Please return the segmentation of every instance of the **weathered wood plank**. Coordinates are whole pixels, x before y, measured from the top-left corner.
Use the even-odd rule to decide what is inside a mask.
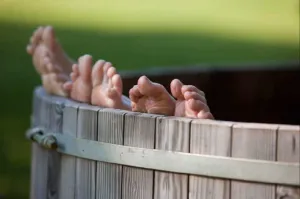
[[[38,193],[36,189],[36,186],[38,186],[38,178],[39,176],[37,172],[39,157],[39,148],[37,144],[32,142],[31,153],[31,171],[30,184],[30,198],[33,199],[34,199],[38,197]],[[36,88],[33,97],[33,115],[31,122],[32,122],[31,127],[37,127],[41,123],[40,119],[42,102],[41,94],[41,90],[40,88]]]
[[[298,126],[290,126],[280,125],[278,131],[278,136],[277,157],[277,161],[288,162],[295,162],[300,163],[300,127]],[[297,187],[280,186],[277,186],[276,194],[276,198],[279,199],[284,199],[282,198],[291,199],[300,199],[300,183],[297,189]],[[300,180],[300,175],[299,178]]]
[[[58,197],[59,185],[59,180],[61,161],[61,154],[55,151],[49,150],[48,153],[48,172],[47,193],[47,198],[52,199],[57,199]],[[56,134],[62,132],[63,114],[64,104],[64,100],[53,96],[48,96],[48,105],[50,109],[50,116],[49,120],[50,124],[49,128],[50,132],[52,132]]]
[[[232,157],[265,160],[276,161],[276,133],[279,125],[255,124],[237,123],[233,125],[232,146]],[[275,199],[275,185],[264,184],[243,182],[239,181],[232,181],[231,188],[231,199],[247,199],[251,198],[260,199]]]
[[[97,162],[97,182],[96,199],[121,199],[122,195],[122,165],[119,165],[102,162]],[[110,143],[114,144],[123,145],[123,136],[124,116],[126,112],[124,111],[113,109],[103,109],[98,112],[98,141]]]
[[[61,169],[59,183],[59,198],[62,199],[75,199],[76,167],[76,159],[75,157],[66,155],[62,155],[61,158]],[[63,111],[63,120],[62,133],[71,136],[76,137],[77,129],[77,122],[78,108],[80,104],[73,101],[68,100],[65,105],[65,107]]]
[[[124,136],[124,145],[129,146],[148,148],[153,149],[155,140],[155,121],[156,115],[145,114],[135,113],[126,113],[125,116],[124,129],[125,127]],[[123,169],[122,192],[122,199],[153,199],[153,182],[154,172],[151,170],[142,169],[124,166]]]
[[[171,151],[184,152],[189,152],[189,139],[190,125],[191,119],[184,118],[166,117],[158,117],[156,120],[156,141],[155,148],[158,149]],[[155,171],[155,175],[154,196],[155,199],[183,199],[188,198],[188,175],[179,174],[163,172]]]
[[[79,199],[84,198],[95,198],[96,188],[96,162],[84,159],[76,158],[76,177],[75,198]],[[97,118],[99,107],[88,106],[84,104],[80,104],[78,111],[78,116],[77,137],[80,138],[92,140],[97,140]]]
[[[214,121],[206,120],[194,120],[191,124],[190,147],[190,153],[211,155],[222,156],[231,156],[231,137],[232,123]],[[226,180],[190,175],[189,178],[189,199],[230,199],[230,181]]]
[[[47,198],[47,184],[48,174],[47,170],[48,166],[48,151],[42,148],[35,143],[33,143],[32,148],[32,156],[34,157],[32,161],[33,161],[31,172],[32,172],[31,193],[31,199]],[[46,100],[46,94],[44,90],[39,90],[39,92],[37,93],[40,104],[38,112],[35,119],[37,125],[40,126],[45,127],[45,128],[49,127],[49,108],[48,104]]]
[[[40,94],[41,92],[41,88],[39,87],[35,89],[33,93],[32,108],[31,123],[31,127],[36,127],[40,123],[40,119],[39,114],[40,116],[41,102]]]

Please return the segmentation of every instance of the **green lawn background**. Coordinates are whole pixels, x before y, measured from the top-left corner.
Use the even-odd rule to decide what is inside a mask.
[[[0,126],[0,193],[10,198],[27,198],[29,187],[30,144],[24,139],[24,132],[29,126],[29,117],[31,109],[31,102],[33,87],[41,83],[32,66],[30,57],[25,53],[25,47],[33,30],[40,24],[50,24],[54,26],[60,41],[71,56],[75,59],[79,56],[88,53],[94,56],[94,60],[105,59],[114,63],[118,70],[141,69],[156,66],[179,66],[203,63],[231,63],[281,61],[299,59],[299,4],[297,0],[288,0],[284,1],[276,0],[247,0],[181,1],[161,0],[144,1],[132,0],[124,1],[110,0],[96,1],[62,0],[58,1],[44,0],[35,1],[31,0],[22,1],[18,0],[1,0],[0,5],[0,85],[1,97]]]

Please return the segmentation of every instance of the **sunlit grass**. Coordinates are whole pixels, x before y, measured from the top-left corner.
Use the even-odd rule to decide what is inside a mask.
[[[106,0],[102,1],[92,0],[88,1],[76,0],[75,1],[65,0],[56,1],[50,0],[40,0],[38,1],[28,0],[21,4],[19,0],[5,0],[0,2],[0,20],[7,21],[14,21],[32,24],[50,24],[87,29],[115,32],[176,32],[195,33],[199,32],[213,34],[223,37],[229,37],[239,39],[258,40],[262,42],[283,43],[293,45],[298,45],[299,41],[299,9],[297,0],[288,0],[284,1],[276,0],[249,0],[245,1],[237,0],[219,0],[209,1],[191,0],[185,1],[157,0],[147,1],[129,0],[125,1],[115,0]]]

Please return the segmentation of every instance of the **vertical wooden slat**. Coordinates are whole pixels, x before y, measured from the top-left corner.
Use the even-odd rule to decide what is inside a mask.
[[[125,113],[125,118],[124,129],[125,127],[124,136],[124,145],[129,146],[147,148],[154,149],[155,133],[155,121],[156,115],[145,114],[135,113]],[[122,199],[153,199],[153,171],[144,169],[123,166],[122,194]]]
[[[281,125],[279,126],[278,135],[277,157],[277,161],[284,162],[295,162],[300,163],[300,126],[295,126]],[[278,185],[277,187],[276,194],[276,198],[279,199],[300,199],[300,185],[299,183],[298,188],[294,187],[282,186]],[[300,181],[300,177],[299,175],[299,179]]]
[[[97,162],[97,182],[96,199],[121,199],[122,195],[122,165],[119,165],[102,162]],[[103,109],[98,112],[98,141],[103,142],[121,145],[123,145],[123,135],[124,117],[125,111],[118,110],[114,109]]]
[[[55,195],[50,192],[54,191],[54,193],[56,188],[55,185],[56,182],[54,182],[55,175],[52,168],[54,167],[54,161],[58,158],[54,157],[56,155],[55,152],[46,149],[47,159],[47,163],[45,173],[47,173],[46,184],[47,184],[46,191],[47,199],[53,198],[51,197]],[[46,130],[45,132],[46,134],[52,131],[52,107],[52,103],[51,96],[46,93],[43,97],[44,104],[45,106],[44,107],[45,111],[42,117],[44,119],[43,126]]]
[[[61,170],[60,174],[59,191],[59,198],[62,199],[74,199],[75,197],[76,169],[76,158],[72,156],[66,155],[62,155],[61,158]],[[78,103],[68,100],[65,105],[65,107],[63,111],[63,120],[62,133],[67,135],[70,136],[76,137],[77,129],[77,118],[79,103]]]
[[[30,189],[30,198],[33,199],[38,198],[38,191],[37,189],[39,185],[39,175],[38,170],[40,155],[39,156],[40,152],[39,146],[35,143],[32,142],[31,157],[31,171],[30,184],[31,182]],[[32,127],[36,127],[42,124],[40,119],[41,115],[42,105],[41,88],[40,87],[36,89],[35,90],[33,103],[34,101],[33,110],[33,114]]]
[[[40,117],[41,101],[40,95],[41,91],[41,88],[39,87],[35,89],[33,93],[33,98],[32,113],[31,122],[31,126],[34,127],[38,126],[40,122]]]
[[[36,161],[34,165],[33,164],[32,172],[34,172],[34,182],[32,182],[32,190],[31,199],[47,198],[47,188],[48,170],[47,172],[48,164],[48,151],[34,143],[33,148],[35,159],[34,161]],[[40,90],[39,94],[40,102],[39,120],[39,124],[38,125],[44,128],[49,128],[49,121],[50,117],[49,112],[49,104],[47,100],[47,96],[44,90]]]
[[[51,101],[50,96],[46,93],[47,94],[43,95],[44,107],[44,111],[45,111],[41,118],[43,119],[43,125],[46,129],[46,131],[50,130],[51,126]]]
[[[157,149],[170,151],[189,152],[189,137],[190,125],[191,119],[184,118],[166,117],[158,117],[156,121],[156,141],[155,148]],[[188,175],[179,174],[163,172],[155,171],[155,175],[154,196],[155,199],[188,199]]]
[[[49,149],[48,154],[48,173],[47,194],[47,198],[56,199],[58,198],[59,183],[59,179],[61,162],[61,157],[60,153],[57,152]],[[50,123],[49,132],[53,133],[58,134],[62,132],[63,114],[64,104],[64,100],[61,98],[56,97],[52,96],[48,96],[50,109]]]
[[[231,139],[232,123],[214,121],[206,120],[194,120],[191,124],[190,147],[190,153],[211,155],[222,156],[231,156]],[[204,177],[200,176],[190,175],[189,178],[189,199],[230,199],[230,181],[213,178]]]
[[[251,159],[268,160],[272,161],[276,161],[276,133],[279,125],[255,124],[248,124],[238,123],[233,126],[232,157]],[[231,188],[231,193],[232,199],[247,199],[251,198],[260,199],[275,199],[275,185],[257,183],[253,183],[237,181],[232,181]]]
[[[76,160],[76,177],[75,198],[78,199],[87,198],[91,198],[91,199],[95,198],[96,188],[96,162],[94,161],[78,158]],[[99,107],[88,106],[81,103],[78,110],[78,118],[77,137],[79,138],[91,140],[97,140],[97,118]]]

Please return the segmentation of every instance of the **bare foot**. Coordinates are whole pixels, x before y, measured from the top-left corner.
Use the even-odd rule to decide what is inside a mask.
[[[63,87],[64,83],[68,81],[69,80],[68,76],[62,74],[54,73],[49,73],[49,74],[41,76],[42,80],[42,83],[47,93],[56,95],[64,97],[67,97],[68,95],[68,94]]]
[[[103,60],[98,60],[93,68],[92,75],[92,87],[93,85],[92,92],[91,103],[94,105],[103,107],[120,109],[127,110],[131,110],[130,102],[129,98],[122,95],[123,88],[121,76],[117,73],[116,68],[112,66],[112,64]]]
[[[64,52],[60,44],[56,40],[53,28],[48,26],[49,27],[39,27],[33,34],[27,47],[27,51],[33,58],[33,63],[36,70],[41,76],[42,82],[45,89],[49,94],[53,94],[61,96],[67,96],[67,94],[62,87],[65,82],[69,80],[68,74],[70,73],[73,62],[70,60]]]
[[[130,90],[129,95],[132,102],[131,103],[132,111],[141,112],[145,112],[155,114],[160,114],[170,116],[174,115],[175,107],[175,101],[173,98],[161,84],[151,82],[146,76],[141,76],[138,81],[138,84],[136,85]]]
[[[205,98],[205,94],[194,86],[190,85],[183,85],[183,84],[180,80],[176,79],[174,79],[171,83],[171,92],[173,96],[177,99],[176,104],[175,112],[175,116],[186,117],[196,118],[207,119],[214,119],[213,115],[211,114]]]
[[[92,57],[89,55],[83,55],[85,56],[81,56],[78,60],[78,64],[74,64],[72,68],[73,72],[70,74],[71,80],[71,81],[66,82],[63,86],[64,90],[69,93],[71,99],[82,102],[86,103],[90,103],[91,101],[92,86],[91,81],[91,74],[92,68],[91,70],[92,62]]]
[[[54,68],[58,70],[67,75],[72,71],[72,66],[74,63],[67,55],[60,44],[56,39],[54,30],[50,25],[45,27],[40,27],[34,32],[26,49],[29,54],[33,56],[33,63],[36,69],[40,74],[44,73],[46,68],[49,67],[48,70]]]

